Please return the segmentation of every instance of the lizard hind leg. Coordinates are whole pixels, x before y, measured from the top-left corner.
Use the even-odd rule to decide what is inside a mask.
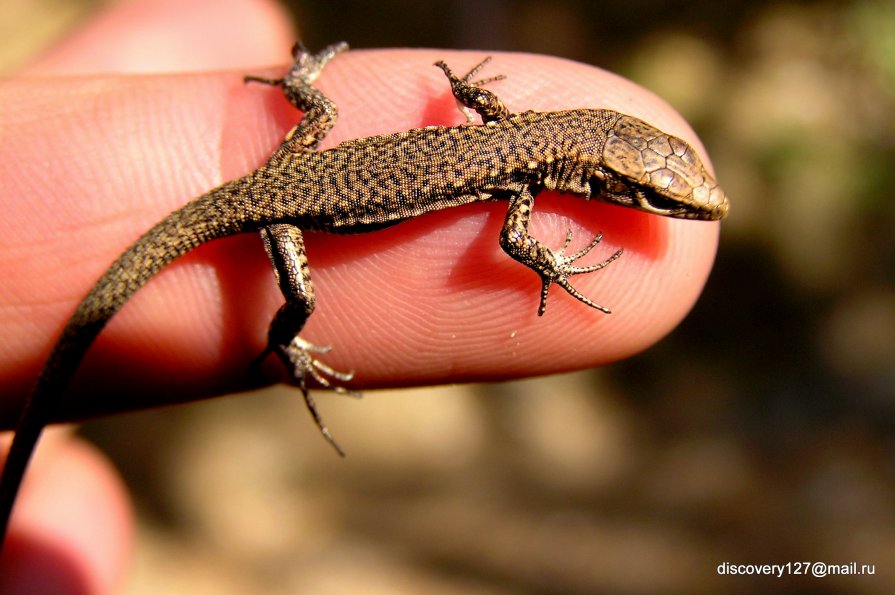
[[[272,156],[270,161],[277,162],[283,160],[288,154],[297,154],[316,149],[335,124],[338,117],[338,107],[319,90],[313,84],[330,60],[348,49],[347,43],[342,42],[331,45],[316,53],[310,53],[299,43],[293,47],[294,62],[288,73],[282,78],[270,78],[251,76],[244,77],[245,82],[254,82],[281,87],[286,98],[292,105],[303,112],[303,117],[299,122],[286,136],[282,144]]]
[[[308,409],[323,435],[341,456],[344,452],[335,441],[324,423],[308,390],[307,384],[309,377],[320,386],[332,389],[338,393],[356,396],[360,395],[341,386],[339,382],[349,382],[353,377],[353,372],[340,372],[325,364],[315,356],[330,352],[330,347],[315,345],[298,336],[315,307],[315,298],[301,232],[296,226],[285,224],[273,224],[262,229],[261,234],[264,245],[272,264],[277,282],[286,300],[270,324],[266,349],[256,361],[258,363],[271,353],[275,353],[289,371],[295,384],[300,388]]]
[[[492,56],[487,56],[462,77],[457,77],[443,60],[435,63],[446,75],[451,85],[452,93],[461,107],[470,124],[475,120],[469,110],[473,110],[481,116],[483,122],[497,121],[505,118],[509,115],[509,111],[501,100],[492,92],[481,87],[488,83],[504,79],[505,75],[498,75],[474,82],[470,80],[490,62]]]

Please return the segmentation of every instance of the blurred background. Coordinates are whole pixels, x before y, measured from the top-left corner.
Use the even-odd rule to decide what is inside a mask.
[[[749,592],[880,593],[895,584],[895,43],[895,3],[890,1],[790,2],[499,0],[385,1],[371,3],[332,1],[285,2],[311,48],[346,38],[354,47],[417,46],[529,51],[563,56],[618,72],[664,97],[690,121],[707,147],[720,181],[733,200],[714,271],[695,310],[670,336],[640,356],[598,370],[512,383],[373,392],[360,402],[321,395],[323,413],[353,454],[339,462],[307,420],[303,405],[290,388],[89,422],[82,431],[109,452],[134,493],[141,523],[133,572],[126,593],[681,593]],[[110,3],[93,1],[5,1],[0,8],[0,69],[9,73]],[[769,578],[718,576],[719,563],[874,563],[877,575]]]

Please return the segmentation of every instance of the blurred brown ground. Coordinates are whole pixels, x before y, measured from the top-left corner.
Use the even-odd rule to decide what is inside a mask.
[[[687,117],[704,141],[733,204],[712,278],[695,310],[671,336],[640,356],[604,369],[525,382],[369,393],[361,402],[321,395],[323,413],[352,454],[339,462],[307,421],[303,404],[289,388],[87,423],[83,431],[106,449],[134,491],[141,522],[136,561],[128,593],[716,593],[881,593],[895,583],[895,202],[895,7],[884,1],[731,3],[715,2],[440,1],[416,4],[392,0],[379,3],[295,2],[293,8],[309,47],[347,38],[354,47],[415,45],[517,50],[557,54],[617,71],[662,95]],[[9,72],[97,9],[97,1],[35,0],[0,4],[0,70]],[[876,575],[783,578],[718,576],[719,563],[783,563],[789,561],[876,564]]]

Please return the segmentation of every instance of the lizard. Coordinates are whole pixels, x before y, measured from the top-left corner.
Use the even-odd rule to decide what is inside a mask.
[[[259,232],[285,301],[270,323],[266,348],[253,365],[275,354],[291,373],[319,430],[340,455],[344,454],[319,415],[308,382],[345,393],[354,373],[329,368],[319,357],[330,349],[304,340],[299,334],[316,306],[302,234],[306,230],[338,234],[371,232],[431,212],[477,201],[504,200],[509,205],[499,238],[500,247],[513,259],[537,273],[541,282],[538,316],[545,314],[549,289],[555,284],[585,305],[609,315],[610,309],[581,294],[570,282],[570,277],[599,271],[622,256],[621,248],[597,264],[576,264],[602,241],[599,233],[585,247],[569,255],[571,230],[558,250],[551,249],[528,233],[535,198],[542,190],[554,190],[673,218],[713,221],[727,216],[729,199],[689,144],[635,117],[607,109],[584,108],[561,111],[511,113],[502,101],[482,86],[503,76],[472,81],[490,59],[486,58],[460,78],[443,62],[437,62],[469,122],[459,126],[432,126],[346,141],[328,150],[316,150],[338,119],[337,106],[313,85],[327,63],[349,46],[339,42],[313,54],[297,43],[293,49],[294,64],[282,78],[246,76],[244,80],[280,87],[288,101],[304,114],[265,163],[255,171],[210,190],[162,219],[116,259],[80,302],[54,346],[21,413],[0,482],[0,549],[27,465],[51,413],[91,345],[106,324],[143,285],[168,264],[202,244],[238,233]],[[483,123],[474,125],[471,110],[477,113]]]

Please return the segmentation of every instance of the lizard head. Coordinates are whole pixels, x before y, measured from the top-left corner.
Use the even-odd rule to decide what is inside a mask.
[[[622,115],[610,130],[602,152],[602,167],[593,173],[590,182],[593,195],[598,195],[606,201],[669,217],[705,220],[717,220],[726,216],[729,207],[727,197],[714,179],[706,170],[694,149],[683,140],[665,133],[634,117]]]

